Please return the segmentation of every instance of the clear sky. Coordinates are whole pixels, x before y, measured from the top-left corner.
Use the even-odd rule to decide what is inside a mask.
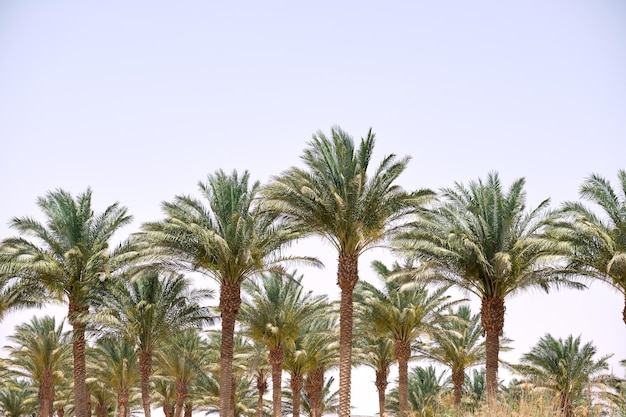
[[[313,132],[338,124],[359,140],[371,126],[377,135],[374,162],[391,153],[413,157],[400,182],[407,189],[444,187],[486,176],[489,171],[498,171],[507,187],[515,178],[526,177],[529,206],[550,196],[553,208],[565,200],[577,200],[580,183],[593,171],[616,183],[615,173],[626,166],[626,3],[620,0],[433,1],[317,1],[313,2],[257,1],[61,1],[2,0],[0,10],[0,239],[14,234],[6,227],[11,216],[38,215],[35,198],[60,187],[77,194],[92,186],[97,209],[119,200],[136,217],[130,233],[144,222],[161,218],[160,203],[182,193],[196,193],[196,183],[216,170],[249,170],[253,178],[263,181],[295,164]],[[622,321],[623,297],[600,284],[594,284],[588,292],[522,293],[508,302],[504,333],[516,342],[504,359],[515,360],[547,332],[559,338],[573,333],[597,345],[600,354],[613,354],[614,372],[623,375],[617,360],[626,358],[626,328]],[[336,296],[336,254],[317,243],[300,246],[322,256],[327,269],[307,272],[306,286]],[[353,374],[353,403],[356,414],[373,414],[377,408],[372,372],[360,369]],[[10,332],[17,321],[28,318],[21,313],[0,324],[0,338]],[[370,258],[361,263],[361,278],[371,279]]]

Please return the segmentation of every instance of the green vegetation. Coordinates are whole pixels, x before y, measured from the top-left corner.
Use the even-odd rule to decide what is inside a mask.
[[[396,183],[410,160],[387,155],[374,170],[370,170],[376,136],[371,131],[357,145],[345,131],[334,126],[329,137],[318,131],[302,154],[303,168],[289,168],[264,185],[251,181],[248,172],[227,174],[219,169],[198,184],[201,198],[179,195],[162,205],[164,219],[143,224],[140,231],[113,248],[113,236],[133,219],[117,202],[98,214],[91,209],[91,189],[75,197],[60,189],[36,200],[45,221],[17,216],[9,223],[18,236],[4,238],[0,246],[0,320],[7,312],[61,302],[68,306],[66,323],[40,313],[14,329],[0,363],[0,413],[1,417],[128,416],[160,407],[166,417],[189,417],[196,413],[235,417],[350,415],[351,369],[357,365],[372,368],[379,401],[379,414],[397,416],[626,416],[625,379],[608,373],[607,360],[591,342],[581,343],[582,335],[559,339],[547,334],[516,363],[506,365],[516,378],[507,382],[498,379],[499,351],[514,343],[504,337],[504,305],[511,295],[530,289],[585,288],[586,280],[600,280],[626,295],[626,172],[619,171],[620,190],[595,173],[583,182],[580,197],[600,206],[600,215],[578,202],[567,202],[551,211],[548,199],[528,211],[524,179],[518,179],[506,190],[497,173],[435,193],[429,190],[405,191]],[[314,254],[293,255],[286,248],[309,236],[320,236],[337,250],[337,282],[341,292],[337,303],[307,290],[303,276],[289,269],[295,263],[321,266]],[[371,265],[379,282],[360,281],[359,258],[366,250],[381,246],[389,247],[398,259],[390,269],[378,260]],[[463,290],[481,300],[480,312],[472,312],[466,301],[452,295],[452,288]],[[220,292],[216,303],[212,291],[199,286],[203,277]],[[390,371],[398,369],[398,380],[390,381]],[[331,370],[340,373],[337,388]]]

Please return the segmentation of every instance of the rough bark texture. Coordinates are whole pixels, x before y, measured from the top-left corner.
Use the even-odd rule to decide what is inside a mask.
[[[163,410],[165,417],[173,417],[174,415],[174,408],[170,402],[168,401],[164,401],[163,406]]]
[[[303,385],[303,379],[302,375],[293,375],[292,373],[290,380],[290,387],[292,391],[292,417],[300,417],[301,400],[301,393]]]
[[[144,417],[151,417],[151,404],[149,386],[149,381],[152,371],[152,352],[141,351],[139,355],[139,365],[141,381],[141,390],[142,404],[144,412]]]
[[[399,408],[399,416],[404,417],[408,416],[408,363],[411,353],[410,341],[402,340],[396,340],[394,344],[394,354],[398,363],[398,371],[399,375],[398,380]]]
[[[486,337],[485,345],[486,351],[486,385],[488,404],[496,404],[498,388],[499,344],[500,342],[499,338],[503,329],[505,309],[504,300],[496,297],[491,297],[482,299],[481,308],[481,321]]]
[[[45,417],[53,417],[54,411],[54,398],[55,394],[53,382],[53,377],[51,369],[46,369],[41,377],[39,390],[38,395],[40,403],[40,416]]]
[[[573,405],[570,397],[566,394],[562,394],[560,400],[560,408],[562,412],[563,417],[572,417],[573,415]]]
[[[233,348],[234,342],[234,332],[236,319],[241,303],[240,286],[236,284],[223,284],[220,289],[220,308],[222,320],[222,327],[220,371],[220,390],[219,399],[220,417],[231,417],[235,411],[231,409],[231,394],[233,382],[232,377]]]
[[[128,389],[123,388],[118,390],[118,404],[119,416],[122,417],[127,417],[129,414],[129,410],[128,406],[129,402],[129,393]]]
[[[350,417],[351,409],[351,365],[353,318],[353,294],[354,288],[358,280],[358,256],[355,254],[340,254],[338,262],[337,283],[341,290],[340,309],[340,327],[339,392],[340,399],[339,410],[339,417]]]
[[[65,414],[65,410],[63,406],[58,406],[57,409],[57,417],[64,417]]]
[[[385,394],[388,383],[389,368],[380,371],[376,371],[376,378],[375,383],[377,390],[378,394],[379,412],[379,416],[383,417],[386,415],[385,408]]]
[[[99,417],[106,417],[107,415],[107,408],[106,404],[98,404],[96,407],[96,416]]]
[[[626,293],[625,295],[625,299],[623,313],[623,320],[626,325]]]
[[[187,402],[184,407],[184,417],[192,417],[193,405],[191,402]]]
[[[462,396],[462,390],[465,378],[465,369],[453,369],[452,374],[453,389],[454,389],[453,393],[454,403],[457,410],[457,414],[460,415],[460,411]]]
[[[264,375],[257,374],[256,379],[256,385],[258,392],[257,408],[256,413],[256,417],[263,417],[263,399],[264,395],[267,390],[267,381]]]
[[[183,413],[184,405],[188,392],[188,388],[186,384],[180,382],[176,382],[175,386],[176,394],[176,398],[175,417],[182,417]]]
[[[309,399],[310,407],[311,417],[321,417],[322,413],[322,393],[324,382],[324,369],[320,368],[315,368],[308,376],[305,386],[307,395]]]
[[[282,394],[282,365],[284,361],[284,347],[282,346],[270,349],[268,357],[270,363],[272,366],[272,403],[273,417],[282,417],[282,406],[281,402]]]
[[[76,303],[73,298],[70,298],[69,303],[68,321],[72,327],[73,378],[74,385],[75,413],[75,417],[90,417],[91,411],[89,405],[89,401],[86,384],[86,360],[85,351],[86,347],[85,334],[85,324],[82,319],[82,315],[88,312],[88,307]]]

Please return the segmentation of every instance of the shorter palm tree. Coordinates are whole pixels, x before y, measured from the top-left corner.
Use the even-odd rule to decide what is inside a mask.
[[[485,344],[482,338],[483,329],[480,323],[480,314],[471,314],[470,306],[464,305],[455,310],[451,309],[445,319],[440,321],[432,333],[429,343],[421,343],[417,344],[418,359],[427,359],[447,366],[451,371],[451,377],[454,388],[454,402],[456,407],[460,409],[466,369],[475,365],[484,364],[485,358]]]
[[[599,374],[609,368],[607,361],[612,355],[595,358],[598,350],[589,342],[581,346],[580,336],[575,338],[571,335],[564,339],[557,339],[546,333],[530,351],[522,356],[520,364],[512,365],[512,369],[517,373],[525,377],[535,387],[552,391],[559,397],[560,407],[564,417],[572,417],[575,403],[583,398],[583,391],[602,382],[606,381],[607,376]]]
[[[392,339],[378,336],[372,333],[369,324],[362,320],[357,311],[357,322],[356,331],[357,335],[355,360],[357,364],[364,365],[373,369],[375,373],[375,384],[378,394],[379,412],[379,416],[385,416],[385,395],[388,384],[388,378],[391,366],[395,362],[394,351],[394,343]]]
[[[54,413],[55,387],[61,383],[64,377],[63,370],[71,367],[71,348],[69,334],[63,330],[64,323],[63,319],[57,326],[55,317],[46,316],[42,317],[33,317],[30,322],[17,326],[14,333],[7,338],[15,344],[6,347],[10,355],[9,362],[13,370],[20,375],[31,379],[38,387],[39,412],[41,417],[52,417]]]
[[[33,401],[33,393],[32,388],[29,382],[21,379],[13,378],[5,380],[0,388],[0,414],[4,417],[22,417],[36,415],[37,409],[36,405],[37,401]]]
[[[442,397],[448,390],[446,383],[446,376],[444,371],[438,373],[436,368],[432,366],[425,367],[415,367],[409,372],[408,379],[409,404],[410,414],[419,417],[433,417],[441,415],[441,411],[443,407]],[[398,386],[390,391],[390,410],[400,414],[399,393]]]

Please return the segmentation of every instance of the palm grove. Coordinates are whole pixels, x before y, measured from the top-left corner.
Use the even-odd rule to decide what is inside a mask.
[[[264,184],[252,181],[248,173],[216,171],[198,184],[198,196],[178,195],[162,203],[163,219],[141,224],[139,231],[114,245],[114,235],[132,222],[132,216],[117,202],[96,213],[91,206],[92,190],[73,196],[60,188],[36,199],[43,218],[13,217],[9,224],[16,236],[4,238],[0,248],[0,319],[11,311],[62,302],[67,308],[67,322],[47,316],[36,317],[16,328],[1,364],[0,410],[7,416],[37,415],[126,416],[138,408],[148,417],[157,406],[168,416],[190,416],[194,411],[228,417],[294,414],[350,416],[351,368],[364,365],[373,369],[379,397],[379,415],[431,415],[449,398],[450,407],[460,414],[478,405],[494,408],[504,395],[529,386],[558,399],[558,410],[569,417],[594,384],[604,384],[604,398],[597,403],[624,411],[622,379],[607,374],[607,357],[596,357],[595,347],[573,338],[558,340],[547,334],[519,363],[506,365],[521,378],[505,387],[498,378],[499,352],[511,343],[504,336],[506,302],[510,296],[528,289],[584,288],[589,280],[602,280],[626,296],[626,171],[618,171],[619,188],[593,173],[580,185],[580,200],[549,208],[549,200],[528,208],[523,178],[504,188],[497,173],[439,190],[404,190],[397,182],[411,158],[387,155],[375,166],[372,160],[376,136],[371,131],[357,143],[337,126],[327,135],[317,132],[301,154],[301,166],[287,169]],[[298,241],[314,235],[331,244],[337,252],[337,283],[341,295],[337,302],[305,290],[296,265],[323,266],[315,256],[297,253]],[[386,247],[400,260],[391,266],[378,261],[371,265],[381,281],[375,285],[359,279],[361,254],[375,247]],[[452,288],[480,299],[480,311],[472,314],[464,300],[449,295]],[[448,382],[433,366],[408,369],[408,363],[419,358],[438,364],[451,375]],[[399,365],[398,385],[387,393],[390,366]],[[215,292],[194,287],[191,276],[216,288]],[[338,393],[333,382],[332,370],[338,370]],[[577,371],[558,375],[568,364]]]

